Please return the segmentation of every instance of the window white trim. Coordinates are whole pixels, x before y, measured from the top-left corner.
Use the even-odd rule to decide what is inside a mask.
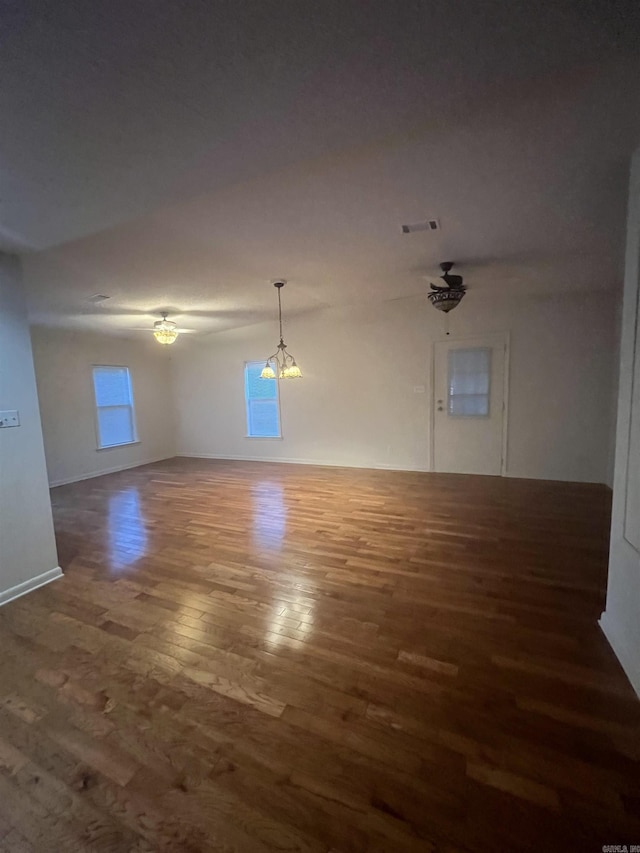
[[[140,443],[137,430],[137,424],[134,399],[133,383],[129,367],[125,365],[103,364],[91,364],[91,385],[93,397],[94,423],[96,439],[96,450],[101,451],[110,450],[116,448],[128,446]],[[115,406],[99,406],[97,400],[95,384],[95,371],[98,369],[115,369],[125,371],[127,380],[129,395],[129,403]],[[100,432],[99,411],[111,408],[128,408],[130,412],[132,431],[132,439],[127,441],[118,442],[111,444],[102,444]]]
[[[269,436],[257,435],[252,435],[250,431],[251,418],[250,415],[250,404],[257,402],[251,400],[248,394],[247,372],[247,368],[254,365],[259,366],[261,370],[264,366],[264,361],[255,361],[245,361],[243,367],[243,375],[245,406],[245,419],[246,431],[245,438],[253,440],[271,441],[276,440],[283,440],[281,410],[278,378],[271,380],[266,379],[260,381],[267,382],[274,382],[276,389],[275,400],[264,399],[265,404],[275,402],[276,406],[277,417],[278,435]]]

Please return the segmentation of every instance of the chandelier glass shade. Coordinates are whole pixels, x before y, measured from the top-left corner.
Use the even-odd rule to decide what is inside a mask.
[[[273,379],[302,378],[302,373],[294,358],[286,349],[286,345],[283,341],[281,299],[280,292],[285,283],[284,281],[276,281],[274,284],[278,291],[278,305],[280,336],[280,340],[275,353],[269,356],[261,373],[261,379]]]
[[[175,341],[179,334],[176,328],[176,323],[167,319],[167,313],[162,314],[163,320],[154,322],[154,328],[153,333],[155,338],[160,344],[167,345],[171,344]]]
[[[444,290],[437,292],[432,292],[427,294],[429,300],[435,308],[446,313],[454,309],[461,301],[465,294],[466,290]]]

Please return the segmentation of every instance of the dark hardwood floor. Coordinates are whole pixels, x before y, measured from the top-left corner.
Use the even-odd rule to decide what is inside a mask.
[[[0,849],[4,851],[269,851],[507,851],[601,851],[603,844],[640,844],[640,706],[596,623],[604,604],[610,495],[605,487],[481,477],[177,459],[52,490],[64,578],[0,609]]]

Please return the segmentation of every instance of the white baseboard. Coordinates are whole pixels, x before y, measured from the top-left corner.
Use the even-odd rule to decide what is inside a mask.
[[[387,464],[375,463],[348,463],[343,461],[310,459],[304,458],[279,458],[256,456],[198,453],[180,451],[176,453],[176,457],[196,458],[222,460],[252,462],[264,462],[309,465],[325,467],[334,467],[415,472],[428,472],[429,468],[410,467],[401,467]]]
[[[372,466],[356,466],[359,467],[371,467],[377,470],[384,470],[404,472],[417,472],[430,473],[431,469],[427,467],[421,467],[417,466],[411,467],[400,466],[383,463],[377,463]]]
[[[170,456],[163,456],[151,458],[146,460],[117,466],[81,475],[76,475],[72,477],[49,482],[49,488],[54,488],[60,486],[82,481],[142,466],[166,460],[175,457],[172,455]]]
[[[384,463],[350,463],[333,459],[320,460],[316,459],[286,457],[280,458],[261,456],[234,455],[217,453],[205,453],[185,451],[176,451],[176,457],[211,459],[253,462],[265,462],[321,466],[326,467],[336,467],[366,469],[430,473],[432,469],[428,467],[418,466],[402,466]],[[546,477],[525,476],[507,471],[503,476],[509,478],[539,480],[550,479]],[[598,485],[604,485],[593,481],[578,481],[566,480],[553,480],[553,482],[580,482]]]
[[[64,575],[60,567],[56,567],[41,574],[22,583],[0,592],[0,606],[1,606],[59,578]]]
[[[605,610],[601,616],[599,623],[600,627],[619,661],[632,686],[640,699],[640,661],[633,651],[629,649],[620,636],[620,632],[615,623]]]

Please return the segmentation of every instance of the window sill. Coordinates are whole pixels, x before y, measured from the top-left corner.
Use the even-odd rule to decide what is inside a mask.
[[[141,440],[134,440],[134,441],[122,443],[123,444],[118,444],[101,447],[97,447],[96,450],[99,452],[105,451],[112,450],[124,447],[129,447],[129,446],[141,444]]]
[[[247,439],[256,440],[277,441],[281,441],[283,437],[281,436],[255,436],[245,435],[244,438]]]

